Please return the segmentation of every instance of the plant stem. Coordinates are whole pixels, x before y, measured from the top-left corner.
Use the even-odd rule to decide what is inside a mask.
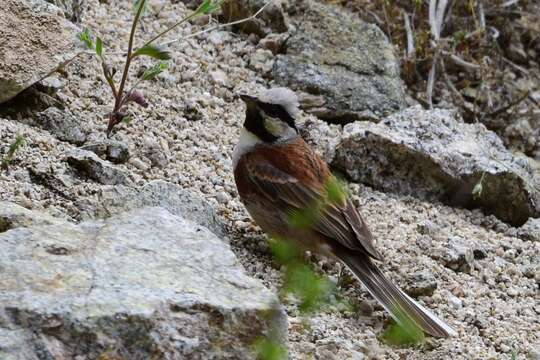
[[[113,110],[109,116],[109,121],[107,129],[107,137],[109,137],[111,132],[113,128],[118,122],[117,116],[123,104],[123,94],[126,83],[128,76],[132,58],[133,46],[136,29],[138,23],[141,15],[143,11],[146,0],[142,0],[133,21],[129,39],[128,50],[126,60],[124,67],[123,73],[118,91],[116,93],[112,85],[111,88],[115,97],[115,104]]]
[[[133,47],[134,39],[136,28],[143,10],[144,6],[145,0],[143,0],[137,11],[132,25],[128,47],[128,50],[125,64],[124,69],[119,88],[117,94],[114,108],[114,112],[119,111],[122,104],[123,93],[126,81],[128,76],[129,70],[131,64]]]

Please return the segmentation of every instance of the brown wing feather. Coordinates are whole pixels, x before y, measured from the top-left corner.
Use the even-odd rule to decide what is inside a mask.
[[[308,208],[322,199],[325,191],[324,187],[333,176],[324,162],[301,138],[286,144],[267,146],[259,146],[249,153],[243,156],[237,167],[243,167],[243,179],[236,178],[241,197],[249,194],[243,194],[241,189],[249,186],[243,182],[250,182],[249,187],[256,186],[259,190],[259,194],[265,196],[267,201],[274,203],[278,207],[290,213]],[[312,229],[328,238],[336,241],[343,246],[355,250],[364,252],[377,259],[382,258],[374,246],[371,233],[358,212],[350,200],[346,199],[340,204],[327,204],[320,213]],[[294,163],[287,159],[295,159]]]

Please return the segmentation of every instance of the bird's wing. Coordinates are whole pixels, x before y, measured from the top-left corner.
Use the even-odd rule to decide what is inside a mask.
[[[255,151],[244,156],[246,173],[251,182],[268,201],[275,203],[277,207],[286,211],[289,218],[289,226],[307,227],[348,248],[364,252],[376,259],[382,258],[374,246],[372,236],[367,226],[345,192],[337,195],[332,191],[333,185],[337,180],[331,174],[326,165],[306,144],[306,149],[295,155],[294,147],[287,150],[294,153],[288,157],[296,160],[296,164],[283,164],[273,148],[273,153],[262,151]]]

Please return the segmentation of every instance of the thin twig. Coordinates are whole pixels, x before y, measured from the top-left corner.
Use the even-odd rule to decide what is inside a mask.
[[[436,54],[432,62],[432,65],[428,76],[427,91],[427,98],[429,105],[430,109],[433,109],[433,93],[435,78],[437,59],[438,61],[438,54]]]
[[[198,32],[166,42],[160,44],[163,46],[167,46],[171,44],[189,39],[211,31],[226,27],[240,24],[248,21],[253,20],[269,5],[275,1],[271,0],[266,3],[256,12],[252,15],[246,18],[238,20],[224,24],[220,24],[207,29],[202,30]]]
[[[188,16],[175,24],[164,31],[158,34],[146,42],[141,48],[149,45],[159,38],[163,36],[179,26],[184,23],[199,15],[197,12],[194,12]]]
[[[503,62],[504,62],[513,67],[519,71],[526,75],[530,75],[529,71],[521,66],[518,65],[508,59],[504,57],[502,57]]]
[[[492,117],[500,114],[516,106],[528,98],[530,94],[530,90],[528,90],[521,96],[517,99],[508,104],[497,109],[487,114],[487,115]]]
[[[439,45],[440,36],[444,21],[444,16],[447,5],[447,0],[430,0],[429,5],[429,21],[433,38],[432,46],[435,50],[432,60],[432,65],[428,77],[427,90],[426,88],[428,102],[431,110],[433,108],[433,92],[436,74],[437,63],[438,63],[441,51]]]
[[[406,32],[407,42],[407,47],[406,54],[407,58],[411,58],[414,54],[415,50],[414,45],[414,40],[410,22],[408,13],[404,12],[404,23]]]
[[[481,69],[481,66],[467,61],[454,54],[444,51],[443,54],[449,57],[455,64],[470,70],[477,70]]]
[[[482,0],[478,0],[477,2],[478,14],[479,19],[480,27],[483,31],[486,29],[486,24],[485,13],[484,9],[483,2]]]

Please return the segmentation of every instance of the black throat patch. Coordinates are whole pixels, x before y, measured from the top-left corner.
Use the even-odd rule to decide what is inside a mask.
[[[263,141],[267,143],[272,143],[280,139],[269,132],[268,132],[264,124],[264,117],[262,112],[273,118],[277,118],[283,121],[298,132],[296,127],[294,118],[280,105],[265,103],[257,100],[256,103],[248,104],[247,103],[246,116],[244,127]]]

